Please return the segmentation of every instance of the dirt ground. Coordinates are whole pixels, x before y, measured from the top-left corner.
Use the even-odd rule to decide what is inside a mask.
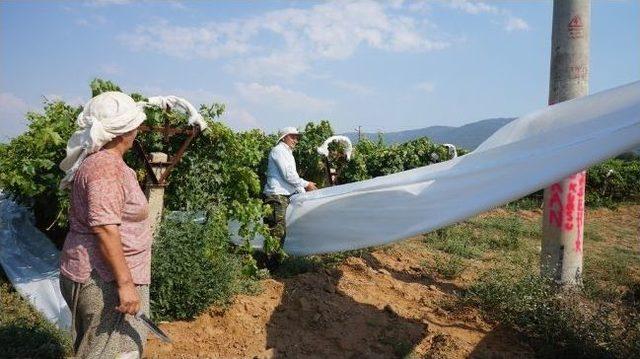
[[[387,358],[402,357],[453,358],[525,358],[534,356],[534,351],[515,332],[484,320],[480,312],[473,308],[460,309],[451,305],[470,281],[475,278],[484,265],[480,259],[455,280],[446,280],[437,275],[425,263],[433,263],[433,255],[425,250],[420,236],[391,246],[383,247],[359,256],[349,257],[333,269],[320,269],[284,279],[266,279],[261,282],[262,290],[257,296],[239,295],[227,309],[212,308],[192,321],[180,321],[160,324],[161,328],[174,340],[174,344],[164,344],[151,335],[144,355],[149,358]],[[615,214],[605,208],[588,214],[594,223],[615,222],[611,229],[605,228],[603,234],[608,238],[615,238],[618,227],[627,232],[636,231],[640,206],[631,206]],[[540,221],[540,211],[520,211],[520,217],[531,222]]]
[[[263,292],[256,296],[239,295],[225,312],[213,309],[190,322],[162,323],[161,327],[174,340],[174,344],[163,344],[154,338],[150,338],[146,355],[150,357],[197,357],[262,358],[281,357],[288,358],[313,357],[382,358],[401,357],[413,350],[416,354],[428,354],[433,357],[460,358],[469,356],[498,357],[531,356],[531,350],[509,334],[484,322],[478,313],[471,311],[453,316],[440,306],[457,290],[455,284],[435,281],[422,275],[418,267],[400,257],[375,252],[362,258],[350,257],[336,269],[303,274],[289,279],[263,281]]]
[[[306,273],[287,279],[262,281],[262,292],[256,296],[241,295],[236,297],[231,306],[224,310],[213,308],[193,321],[181,321],[161,324],[162,329],[174,340],[174,344],[164,344],[152,337],[148,341],[147,357],[291,358],[385,358],[402,357],[412,352],[421,356],[449,358],[478,357],[532,357],[532,351],[512,334],[484,321],[479,313],[471,309],[453,314],[445,309],[461,289],[453,282],[437,280],[425,273],[420,263],[423,259],[401,251],[389,254],[381,250],[359,257],[350,257],[335,269]]]

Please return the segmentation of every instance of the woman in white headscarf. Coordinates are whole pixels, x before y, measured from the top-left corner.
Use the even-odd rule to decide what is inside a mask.
[[[72,330],[76,357],[141,357],[146,339],[146,328],[133,316],[139,312],[149,313],[149,293],[152,235],[148,215],[148,203],[137,181],[135,172],[124,163],[123,156],[132,146],[139,126],[145,119],[144,104],[137,103],[128,95],[118,92],[105,92],[91,99],[85,106],[77,121],[80,128],[68,141],[67,156],[59,166],[66,172],[60,186],[71,190],[71,205],[69,213],[70,229],[62,250],[60,273],[61,291],[72,312]],[[205,127],[204,123],[193,107],[181,98],[150,98],[149,104],[179,105],[187,109],[191,116],[190,122]]]

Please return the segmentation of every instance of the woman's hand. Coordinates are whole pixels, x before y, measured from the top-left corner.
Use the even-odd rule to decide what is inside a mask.
[[[134,284],[130,282],[128,284],[120,285],[118,286],[119,304],[115,309],[126,314],[136,315],[140,309],[140,298],[137,290]]]
[[[140,308],[140,298],[125,260],[118,225],[102,225],[92,227],[92,228],[97,237],[100,250],[103,256],[113,272],[118,290],[119,304],[115,309],[123,313],[136,315]]]

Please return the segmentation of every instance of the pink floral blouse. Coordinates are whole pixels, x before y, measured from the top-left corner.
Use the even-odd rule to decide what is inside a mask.
[[[104,281],[111,281],[115,279],[109,265],[103,257],[98,246],[98,239],[90,227],[111,224],[118,224],[125,258],[135,284],[150,284],[150,270],[152,237],[148,213],[148,203],[136,179],[135,172],[117,155],[105,150],[101,150],[87,157],[76,172],[71,190],[71,207],[69,212],[70,230],[65,241],[61,257],[61,274],[78,283],[85,283],[94,268]]]

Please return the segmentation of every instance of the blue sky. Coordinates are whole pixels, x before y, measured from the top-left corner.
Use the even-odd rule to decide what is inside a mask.
[[[174,94],[196,103],[224,102],[229,107],[223,120],[235,129],[261,128],[269,133],[287,125],[303,126],[307,121],[330,120],[337,132],[351,131],[359,125],[367,132],[404,130],[435,125],[457,126],[491,117],[516,117],[547,105],[552,9],[552,1],[417,1],[359,2],[262,1],[244,2],[95,0],[91,1],[4,1],[0,2],[0,138],[11,138],[25,129],[24,112],[41,109],[43,97],[81,104],[91,96],[87,85],[94,76],[113,80],[128,92],[140,92],[147,96]],[[592,1],[591,32],[590,89],[592,93],[640,79],[640,8],[638,0]]]

